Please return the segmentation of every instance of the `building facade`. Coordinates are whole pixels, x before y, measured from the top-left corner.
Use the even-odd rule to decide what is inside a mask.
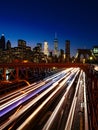
[[[66,45],[65,49],[66,57],[66,62],[69,62],[70,60],[70,40],[66,40],[65,47]]]
[[[49,51],[48,42],[46,41],[44,41],[44,53],[47,57],[49,55]]]
[[[58,58],[58,39],[56,37],[54,40],[54,56],[57,56]]]
[[[1,50],[5,50],[5,38],[3,33],[0,40],[0,48]]]

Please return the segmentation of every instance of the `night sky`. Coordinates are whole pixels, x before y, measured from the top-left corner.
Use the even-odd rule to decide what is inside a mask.
[[[18,45],[17,44],[17,40],[20,39],[27,41],[27,45],[33,47],[39,42],[43,43],[45,39],[49,44],[49,49],[53,49],[53,41],[55,36],[55,32],[57,34],[58,42],[59,49],[64,49],[65,51],[65,40],[70,40],[71,44],[71,55],[75,55],[77,48],[90,49],[95,45],[98,45],[98,0],[3,0],[1,1],[0,2],[0,36],[3,32],[5,35],[6,41],[10,40],[13,47]]]

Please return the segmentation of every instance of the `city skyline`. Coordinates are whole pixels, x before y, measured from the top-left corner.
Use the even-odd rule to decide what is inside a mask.
[[[91,1],[93,0],[79,1],[75,0],[74,2],[70,0],[71,1],[57,0],[46,0],[48,1],[42,0],[43,1],[37,0],[13,0],[15,1],[7,0],[2,0],[0,4],[1,17],[0,24],[0,34],[4,33],[7,40],[11,40],[10,41],[13,47],[18,45],[17,44],[17,40],[20,39],[27,41],[27,45],[33,47],[38,43],[41,42],[42,44],[45,40],[49,43],[49,48],[52,49],[53,47],[53,43],[55,36],[55,32],[57,33],[58,43],[58,48],[60,49],[64,49],[65,47],[65,42],[66,40],[70,40],[71,46],[70,44],[71,51],[71,55],[75,54],[78,48],[86,49],[85,48],[91,49],[93,46],[98,44],[98,10],[97,6],[98,4],[97,0]]]
[[[70,43],[70,40],[65,40],[65,44],[63,45],[65,45],[63,49],[61,48],[58,49],[58,40],[55,36],[53,43],[53,48],[50,48],[49,45],[48,41],[44,40],[43,42],[39,42],[35,44],[34,45],[33,47],[29,45],[28,44],[26,40],[19,38],[21,39],[17,39],[17,41],[16,46],[12,46],[12,42],[11,44],[10,39],[6,39],[5,35],[3,34],[1,34],[1,39],[3,37],[5,39],[5,43],[3,48],[5,49],[3,50],[7,50],[8,46],[9,45],[6,45],[10,43],[10,47],[13,48],[20,46],[19,45],[19,41],[21,41],[25,42],[26,46],[31,48],[32,51],[35,47],[39,46],[40,43],[42,47],[42,52],[46,51],[44,50],[47,48],[47,52],[48,50],[47,56],[50,51],[51,52],[56,55],[60,55],[59,54],[62,49],[66,55],[66,42],[69,41]],[[76,54],[75,52],[73,56],[71,52],[70,54],[71,58],[72,57],[77,55],[78,51],[78,49],[81,49],[79,48],[77,48]],[[95,46],[98,46],[96,45],[93,46],[90,48],[82,48],[84,50],[86,49],[90,50],[94,49]],[[46,48],[45,46],[46,46],[46,45],[45,44],[47,44],[47,46]],[[71,51],[71,46],[70,49]]]

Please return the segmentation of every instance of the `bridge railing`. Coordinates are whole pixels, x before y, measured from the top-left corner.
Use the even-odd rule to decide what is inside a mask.
[[[23,67],[26,71],[26,74],[24,74],[26,79],[27,77],[28,79],[28,68],[30,68],[34,71],[37,70],[37,74],[38,73],[42,71],[46,71],[47,72],[50,68],[51,70],[55,69],[66,68],[75,67],[79,67],[85,71],[88,72],[90,68],[90,65],[89,64],[85,64],[71,63],[33,63],[29,62],[31,63],[27,62],[29,63],[14,63],[0,64],[0,70],[2,70],[2,73],[0,73],[0,77],[2,77],[2,80],[6,80],[6,70],[12,68],[10,69],[14,69],[15,71],[15,75],[13,71],[12,74],[14,77],[14,79],[19,79],[19,69],[20,71]]]

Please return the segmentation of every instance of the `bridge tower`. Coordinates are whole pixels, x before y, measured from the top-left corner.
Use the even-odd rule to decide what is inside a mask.
[[[76,62],[80,62],[84,63],[89,60],[95,60],[95,59],[94,55],[93,55],[91,50],[89,49],[78,49],[77,52],[75,59]]]

